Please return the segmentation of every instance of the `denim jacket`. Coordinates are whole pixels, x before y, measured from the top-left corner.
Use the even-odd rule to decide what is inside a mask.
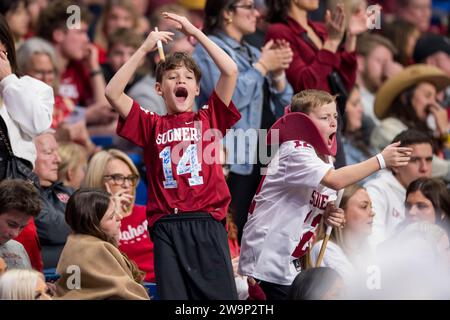
[[[256,48],[244,42],[240,43],[223,33],[224,32],[219,32],[215,35],[209,35],[209,38],[225,51],[235,62],[238,66],[239,72],[237,83],[232,99],[235,105],[241,114],[241,118],[232,129],[241,129],[246,132],[249,129],[259,129],[261,125],[262,110],[263,104],[263,86],[265,78],[258,70],[253,67],[253,63],[257,62],[260,56],[260,51]],[[213,91],[220,75],[220,71],[204,48],[200,45],[197,45],[193,54],[193,57],[201,69],[202,74],[202,78],[200,82],[200,94],[197,98],[196,105],[200,107],[204,105]],[[255,160],[251,161],[248,159],[256,159],[256,155],[257,147],[256,143],[250,143],[250,139],[245,139],[245,153],[237,152],[237,138],[233,135],[228,134],[225,140],[229,155],[228,162],[231,162],[230,170],[235,173],[243,175],[247,175],[251,174]],[[275,88],[275,83],[272,83],[271,78],[267,76],[269,83],[271,109],[277,119],[283,115],[285,106],[289,104],[293,93],[292,88],[287,82],[284,91],[278,92]],[[234,150],[230,150],[230,143],[233,142]]]

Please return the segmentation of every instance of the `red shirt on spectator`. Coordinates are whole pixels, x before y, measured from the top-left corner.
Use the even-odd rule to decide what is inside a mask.
[[[145,206],[134,205],[131,214],[121,220],[121,235],[119,245],[119,249],[127,255],[132,260],[136,263],[140,270],[146,272],[145,281],[150,282],[155,282],[153,255],[153,243],[150,238],[147,227],[148,223],[146,216],[146,211]]]
[[[43,262],[41,254],[41,248],[38,236],[36,227],[34,222],[34,218],[31,218],[26,226],[18,236],[14,240],[20,242],[24,247],[29,257],[32,267],[39,272],[43,272]]]
[[[147,211],[150,227],[162,216],[173,213],[194,212],[209,212],[215,220],[221,221],[225,218],[231,198],[220,163],[211,159],[212,164],[208,164],[204,159],[214,149],[218,150],[221,146],[213,148],[212,144],[218,144],[221,137],[213,136],[206,137],[205,132],[209,129],[219,130],[222,136],[239,120],[240,114],[232,102],[227,106],[223,103],[214,91],[206,105],[202,106],[198,112],[186,112],[161,116],[142,108],[134,101],[126,120],[120,117],[118,122],[117,133],[122,137],[144,148],[144,159],[147,171],[147,177],[149,182],[148,193]]]
[[[74,105],[69,105],[62,96],[58,95],[54,95],[55,100],[54,107],[53,111],[51,128],[56,129],[58,126],[60,124],[72,113]]]
[[[356,79],[356,71],[357,65],[355,52],[339,51],[335,53],[324,49],[318,49],[309,38],[305,29],[293,19],[288,17],[286,23],[276,23],[269,25],[266,35],[266,41],[280,39],[284,39],[289,42],[294,55],[293,60],[286,72],[287,78],[296,93],[306,89],[317,89],[331,92],[328,80],[328,75],[334,70],[338,71],[348,91],[352,88]],[[320,38],[324,42],[328,37],[326,29],[323,23],[308,21],[309,25]]]
[[[75,105],[82,106],[87,106],[92,98],[93,95],[91,85],[90,79],[89,72],[87,68],[82,61],[71,61],[61,75],[59,89],[59,93],[62,97],[69,98],[73,101]]]

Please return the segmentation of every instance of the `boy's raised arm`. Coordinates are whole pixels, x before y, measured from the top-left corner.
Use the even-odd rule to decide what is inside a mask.
[[[237,80],[238,73],[238,69],[236,64],[227,53],[211,40],[200,30],[193,25],[184,17],[171,13],[163,12],[162,14],[164,18],[174,20],[180,24],[179,29],[188,36],[193,36],[205,49],[214,61],[221,73],[221,74],[216,84],[215,91],[224,104],[228,105],[230,104]]]
[[[145,57],[147,53],[156,50],[157,46],[156,44],[159,39],[165,43],[172,39],[173,33],[169,32],[151,32],[143,43],[135,53],[131,57],[116,73],[112,78],[106,87],[105,93],[106,97],[112,106],[120,115],[124,120],[128,115],[132,106],[132,99],[124,93],[124,89],[138,67],[141,60]],[[150,91],[153,88],[149,88]]]
[[[356,164],[346,166],[335,170],[331,169],[322,179],[321,184],[333,189],[339,190],[359,181],[374,173],[380,169],[380,165],[376,157],[372,157],[372,158]],[[407,165],[410,159],[412,149],[408,147],[399,147],[400,141],[387,146],[381,153],[387,168],[398,167]]]

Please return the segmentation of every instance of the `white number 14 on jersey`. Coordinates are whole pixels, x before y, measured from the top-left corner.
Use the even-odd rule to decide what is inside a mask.
[[[190,186],[203,185],[203,177],[199,174],[201,170],[201,166],[198,160],[197,151],[197,144],[190,144],[186,149],[183,155],[179,161],[176,168],[177,175],[190,174],[192,175],[188,180]],[[168,189],[171,188],[177,188],[178,186],[177,182],[173,176],[171,156],[171,147],[167,146],[160,152],[159,156],[162,160],[163,170],[165,180],[163,182],[164,188]]]

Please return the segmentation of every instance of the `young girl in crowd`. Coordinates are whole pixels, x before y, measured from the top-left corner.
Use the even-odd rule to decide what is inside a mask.
[[[66,220],[73,232],[68,238],[57,267],[57,272],[61,277],[56,284],[58,297],[64,299],[77,299],[81,300],[102,299],[122,299],[145,300],[149,299],[146,289],[141,285],[143,278],[143,273],[117,248],[120,236],[120,223],[123,214],[122,203],[124,196],[111,196],[108,192],[98,189],[80,189],[71,196],[66,206]]]

